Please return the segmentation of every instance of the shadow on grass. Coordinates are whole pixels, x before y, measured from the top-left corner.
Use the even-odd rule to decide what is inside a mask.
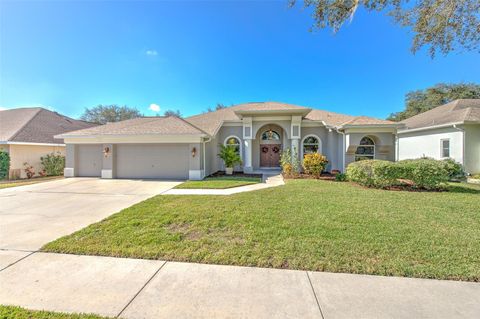
[[[480,187],[476,185],[463,184],[457,183],[452,183],[450,184],[449,184],[447,188],[446,188],[448,192],[453,193],[457,193],[476,194],[480,194]]]

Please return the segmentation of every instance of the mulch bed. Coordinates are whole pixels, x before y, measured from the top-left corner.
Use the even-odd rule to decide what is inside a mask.
[[[241,172],[233,172],[233,174],[232,175],[228,175],[224,172],[226,171],[218,171],[206,177],[222,177],[226,176],[231,177],[247,177],[258,178],[262,178],[262,174],[248,174]]]
[[[335,175],[334,175],[330,173],[322,173],[320,177],[316,177],[311,175],[309,175],[302,173],[300,173],[294,176],[289,176],[283,175],[284,179],[315,179],[322,180],[335,181]]]

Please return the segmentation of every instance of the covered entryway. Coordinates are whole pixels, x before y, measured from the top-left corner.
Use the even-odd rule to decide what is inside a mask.
[[[77,176],[84,177],[100,177],[101,175],[103,155],[102,150],[102,145],[95,145],[78,145],[78,152],[77,163],[78,171]]]
[[[163,179],[188,179],[189,171],[189,159],[190,157],[188,144],[119,144],[116,148],[116,178],[123,178]]]
[[[259,165],[260,167],[269,168],[275,168],[280,167],[280,156],[282,151],[283,129],[277,125],[270,124],[265,126],[260,129],[258,134],[259,146],[259,156],[260,154]]]

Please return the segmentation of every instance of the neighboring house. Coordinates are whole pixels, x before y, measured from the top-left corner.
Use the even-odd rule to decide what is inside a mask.
[[[467,173],[471,174],[480,172],[480,99],[460,99],[449,103],[412,117],[401,122],[406,126],[398,131],[398,159],[400,160],[420,157],[425,156],[437,159],[451,158],[463,165]]]
[[[148,117],[129,120],[62,134],[55,136],[65,140],[67,152],[65,176],[94,176],[106,178],[157,178],[180,179],[201,179],[210,174],[224,169],[222,161],[218,158],[219,144],[228,144],[237,149],[242,159],[243,164],[235,169],[247,172],[253,172],[263,169],[278,168],[281,151],[288,148],[296,149],[300,160],[305,153],[317,152],[326,155],[329,161],[327,169],[343,171],[347,164],[359,159],[372,158],[395,161],[395,140],[398,123],[367,117],[357,117],[282,103],[270,102],[241,104],[223,109],[182,119],[174,117]]]
[[[74,130],[92,127],[94,124],[72,119],[54,112],[41,108],[23,108],[4,110],[0,111],[0,148],[9,152],[10,158],[10,165],[9,178],[22,178],[26,177],[24,170],[23,170],[25,162],[33,166],[36,173],[42,169],[40,157],[53,152],[65,153],[65,146],[62,139],[53,138],[55,135]]]

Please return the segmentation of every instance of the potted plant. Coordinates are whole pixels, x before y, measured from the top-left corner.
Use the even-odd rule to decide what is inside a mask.
[[[235,148],[235,147],[230,146],[220,145],[220,153],[218,154],[219,158],[220,158],[224,161],[227,175],[232,175],[234,166],[238,164],[241,165],[241,159]]]

